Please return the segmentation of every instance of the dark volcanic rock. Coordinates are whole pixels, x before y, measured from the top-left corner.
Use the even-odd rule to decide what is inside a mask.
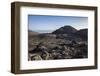
[[[51,33],[56,34],[72,34],[78,31],[74,28],[68,25],[65,26],[58,29]]]
[[[88,34],[88,29],[85,29],[77,30],[74,28],[70,26],[66,26],[62,27],[58,29],[51,33],[39,33],[29,30],[28,33],[28,48],[29,52],[28,54],[28,58],[29,62],[31,60],[49,60],[64,59],[73,59],[84,58],[88,58],[88,42],[87,38]]]

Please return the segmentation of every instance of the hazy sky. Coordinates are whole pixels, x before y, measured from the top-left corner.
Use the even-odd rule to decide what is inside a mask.
[[[40,33],[44,31],[44,32],[48,31],[46,32],[51,32],[63,26],[68,25],[69,25],[79,30],[80,29],[87,28],[88,26],[88,18],[86,17],[81,17],[67,16],[50,16],[36,15],[29,15],[28,18],[28,24],[29,30],[34,30],[32,31],[40,32]]]

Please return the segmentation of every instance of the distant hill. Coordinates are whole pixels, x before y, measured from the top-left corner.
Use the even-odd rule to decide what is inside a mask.
[[[87,40],[88,36],[88,29],[80,29],[79,31],[75,32],[75,35],[82,38],[83,39]]]
[[[72,34],[78,31],[76,30],[78,29],[76,29],[71,26],[67,25],[58,29],[51,33],[56,34]]]
[[[32,31],[33,30],[28,30],[28,34],[31,35],[38,35],[40,33],[36,32]]]

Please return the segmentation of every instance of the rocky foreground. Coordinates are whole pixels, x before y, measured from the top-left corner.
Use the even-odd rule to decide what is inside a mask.
[[[49,60],[64,59],[72,59],[87,58],[88,56],[88,50],[87,35],[87,29],[77,30],[69,26],[64,26],[66,27],[62,27],[58,29],[51,33],[47,33],[41,34],[31,31],[29,31],[29,35],[28,40],[29,38],[28,47],[29,47],[28,50],[29,54],[28,52],[28,59],[29,61],[34,60]]]

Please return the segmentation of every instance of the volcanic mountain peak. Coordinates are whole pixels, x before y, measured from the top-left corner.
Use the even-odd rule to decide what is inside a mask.
[[[76,30],[74,27],[67,25],[64,26],[58,29],[51,33],[56,34],[71,34],[77,32],[77,28]]]

